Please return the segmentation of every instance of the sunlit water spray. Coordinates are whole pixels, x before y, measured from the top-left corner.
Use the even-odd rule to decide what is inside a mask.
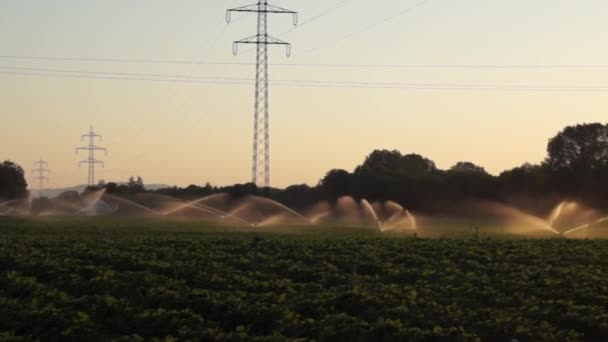
[[[318,213],[312,216],[311,216],[310,220],[312,224],[318,224],[324,220],[332,215],[331,211],[327,211],[319,213]]]
[[[123,198],[118,196],[107,194],[106,193],[106,197],[111,200],[119,203],[126,206],[143,210],[145,213],[150,214],[156,216],[163,216],[163,213],[154,210],[134,201]]]
[[[276,226],[292,224],[319,224],[323,222],[333,222],[341,224],[366,225],[372,224],[382,232],[409,231],[433,233],[434,221],[438,228],[446,222],[440,217],[424,216],[425,228],[421,230],[416,216],[398,203],[391,201],[370,203],[366,198],[358,201],[348,196],[340,198],[334,203],[320,202],[311,209],[306,216],[283,204],[267,198],[256,196],[234,197],[228,194],[216,194],[187,202],[168,196],[149,193],[127,198],[109,194],[102,190],[93,192],[86,192],[81,195],[70,194],[49,200],[51,204],[49,209],[37,214],[41,216],[82,215],[141,215],[191,220],[208,220],[252,227]],[[477,205],[466,207],[467,212],[471,212],[469,220],[486,220],[492,227],[501,226],[502,233],[532,235],[542,231],[561,236],[571,235],[589,229],[598,229],[600,224],[608,222],[608,217],[602,217],[595,211],[584,207],[574,202],[562,202],[556,205],[544,219],[504,204],[489,202],[473,202]],[[0,202],[0,215],[30,215],[25,200]],[[453,212],[461,210],[455,207]]]
[[[201,207],[209,210],[220,216],[222,215],[226,217],[227,213],[215,208],[209,206],[204,203],[217,198],[225,197],[225,194],[215,194],[213,195],[207,196],[199,199],[183,203],[179,203],[174,207],[161,213],[164,215],[170,215],[186,209],[197,207]]]
[[[418,226],[416,218],[409,210],[405,210],[406,216],[410,223],[412,228],[415,230],[419,229],[418,228]]]
[[[550,214],[548,221],[548,225],[552,227],[554,226],[556,221],[558,220],[561,215],[565,206],[568,204],[565,201],[560,203],[554,208]]]
[[[378,229],[382,230],[382,223],[378,217],[378,216],[372,205],[365,199],[361,199],[361,204],[365,213],[377,224],[378,228]]]
[[[565,235],[571,234],[582,230],[590,228],[596,225],[602,224],[603,223],[608,222],[608,217],[605,217],[601,218],[592,223],[582,225],[578,227],[568,230],[563,233]]]
[[[4,215],[9,215],[13,209],[10,205],[18,201],[14,200],[9,200],[11,201],[7,201],[0,203],[0,208],[4,210],[5,211],[1,214]]]
[[[281,203],[268,198],[256,196],[248,196],[245,200],[257,201],[259,204],[274,207],[280,211],[282,211],[306,222],[310,222],[310,220],[306,217],[294,210],[288,207]]]

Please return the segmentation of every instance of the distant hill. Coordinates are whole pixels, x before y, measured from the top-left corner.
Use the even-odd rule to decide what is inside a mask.
[[[43,189],[42,196],[50,198],[54,198],[65,192],[70,191],[75,191],[79,193],[83,192],[86,189],[87,185],[81,184],[83,185],[78,185],[70,187],[61,188]],[[159,190],[157,189],[172,187],[165,184],[145,184],[145,188],[149,190]],[[37,189],[30,189],[33,195],[37,195]],[[116,183],[120,185],[125,184],[125,181],[121,183]]]

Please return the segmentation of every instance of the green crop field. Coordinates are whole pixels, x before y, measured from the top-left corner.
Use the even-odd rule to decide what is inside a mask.
[[[477,239],[464,234],[458,239],[426,239],[403,235],[383,235],[372,230],[334,227],[307,227],[275,228],[264,232],[199,223],[155,220],[74,218],[70,219],[21,219],[0,217],[0,340],[207,340],[220,341],[265,340],[371,341],[434,340],[534,341],[603,340],[608,339],[608,241],[594,240],[490,238],[481,234]]]

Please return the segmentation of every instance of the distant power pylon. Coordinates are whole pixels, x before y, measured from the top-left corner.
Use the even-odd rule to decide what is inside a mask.
[[[269,119],[268,52],[268,45],[285,45],[288,58],[291,53],[291,46],[288,42],[269,36],[267,31],[268,23],[267,18],[269,13],[273,13],[292,14],[294,26],[297,25],[297,12],[289,10],[268,4],[267,0],[259,0],[257,4],[240,7],[227,10],[226,17],[226,22],[230,22],[232,12],[248,12],[257,13],[257,34],[253,36],[237,41],[233,42],[233,53],[237,55],[239,44],[255,44],[257,49],[256,62],[255,102],[254,119],[253,154],[252,182],[259,186],[270,187],[270,142]]]
[[[107,156],[107,149],[95,145],[95,139],[99,139],[99,141],[102,141],[102,136],[95,133],[93,128],[91,125],[90,132],[81,136],[81,141],[85,141],[83,140],[87,137],[89,142],[88,146],[76,148],[76,155],[80,150],[88,151],[88,159],[79,161],[79,167],[83,164],[88,164],[88,179],[87,183],[90,187],[95,185],[95,168],[98,163],[103,167],[105,162],[95,159],[95,151],[104,151]]]
[[[49,175],[50,171],[48,168],[48,163],[41,158],[35,162],[36,167],[32,171],[34,175],[34,179],[37,183],[38,197],[42,197],[43,192],[45,183],[49,181]]]

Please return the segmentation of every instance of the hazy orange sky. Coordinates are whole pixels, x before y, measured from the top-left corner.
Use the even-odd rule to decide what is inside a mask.
[[[287,60],[282,49],[273,49],[270,62],[297,64],[271,67],[271,79],[343,82],[340,87],[321,87],[322,83],[309,83],[304,87],[273,85],[271,91],[272,185],[280,187],[295,183],[315,184],[331,167],[352,170],[373,149],[382,148],[422,154],[446,169],[461,159],[474,162],[494,173],[528,162],[540,162],[544,157],[547,140],[566,125],[587,122],[607,122],[608,62],[608,1],[602,0],[383,0],[374,2],[355,0],[275,1],[275,4],[299,11],[304,25],[290,33],[291,17],[273,16],[269,29],[275,35],[293,43],[293,57]],[[49,161],[52,188],[85,183],[87,170],[79,168],[74,148],[81,145],[79,138],[92,124],[105,138],[101,144],[109,149],[105,168],[98,171],[99,178],[118,182],[139,174],[146,182],[183,185],[210,182],[218,185],[250,181],[253,85],[177,82],[175,76],[251,79],[254,75],[252,50],[243,48],[239,56],[233,57],[231,42],[254,34],[255,16],[236,16],[231,26],[224,22],[224,9],[245,4],[249,1],[151,0],[4,0],[0,6],[0,103],[2,111],[0,159],[12,159],[29,171],[40,156]],[[90,59],[116,59],[242,63],[248,65],[111,62]],[[399,83],[396,89],[379,85],[383,83]],[[59,60],[46,57],[80,58],[85,60]],[[6,56],[44,57],[40,59],[10,58]]]

